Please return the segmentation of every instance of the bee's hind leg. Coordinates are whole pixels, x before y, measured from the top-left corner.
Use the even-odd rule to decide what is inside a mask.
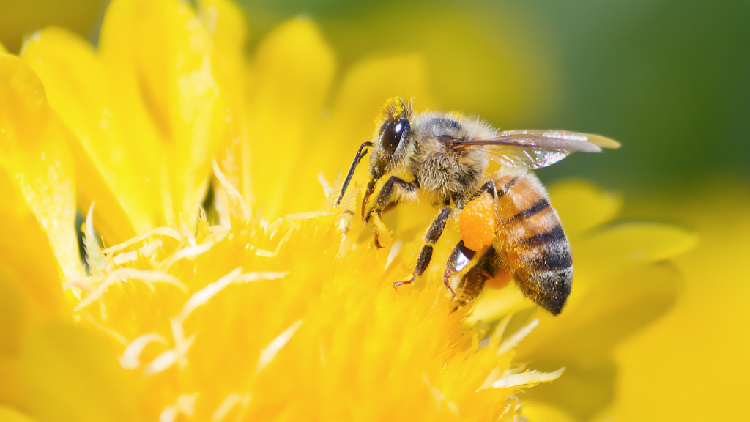
[[[481,292],[487,280],[492,278],[499,272],[501,268],[499,255],[493,246],[490,246],[481,256],[477,261],[466,273],[462,278],[457,287],[458,296],[454,295],[457,305],[454,311],[459,307],[467,304],[477,297]],[[448,268],[445,272],[448,273]]]
[[[453,275],[459,272],[466,267],[475,256],[476,252],[469,249],[465,246],[462,239],[455,247],[451,253],[447,262],[443,278],[445,287],[449,290],[454,298],[457,296],[450,284],[450,280]]]
[[[394,283],[394,289],[402,285],[410,284],[415,280],[416,276],[422,275],[428,266],[431,260],[433,251],[433,245],[438,241],[444,230],[453,209],[447,207],[442,209],[436,218],[432,223],[425,234],[425,239],[418,258],[413,273],[404,279]]]

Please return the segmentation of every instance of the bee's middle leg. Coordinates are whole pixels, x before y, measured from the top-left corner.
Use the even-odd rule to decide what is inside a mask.
[[[439,239],[443,232],[449,218],[452,212],[452,208],[443,208],[430,226],[425,234],[425,238],[414,270],[412,274],[403,280],[394,283],[394,288],[403,285],[412,283],[416,277],[422,275],[428,266],[431,260],[433,251],[433,246]]]

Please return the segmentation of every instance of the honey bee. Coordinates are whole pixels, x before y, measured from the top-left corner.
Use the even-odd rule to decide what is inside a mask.
[[[601,136],[556,130],[516,130],[500,132],[483,121],[453,113],[427,111],[415,114],[412,105],[398,97],[387,101],[377,119],[376,130],[371,141],[364,142],[357,151],[336,203],[340,203],[359,163],[370,148],[369,179],[362,202],[362,218],[365,223],[373,221],[374,245],[380,248],[379,233],[387,229],[381,220],[382,215],[405,200],[429,199],[440,211],[427,230],[414,270],[408,277],[394,283],[394,287],[410,284],[425,271],[431,260],[434,246],[440,238],[449,219],[458,217],[463,239],[454,249],[446,266],[444,282],[459,304],[465,304],[478,295],[487,279],[505,272],[517,282],[526,296],[555,315],[559,314],[570,292],[572,273],[570,247],[559,220],[542,185],[529,170],[548,166],[577,151],[600,152],[602,147],[618,148],[617,142]],[[459,295],[450,287],[450,276],[470,266],[458,287]],[[367,207],[379,179],[389,176],[380,188],[371,207]],[[493,174],[487,174],[490,160],[500,163],[501,169]]]

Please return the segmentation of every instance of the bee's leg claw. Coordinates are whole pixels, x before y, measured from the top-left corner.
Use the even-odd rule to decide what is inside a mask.
[[[449,283],[444,283],[446,288],[448,289],[452,296],[452,299],[456,299],[456,294],[455,290],[451,287]]]
[[[464,300],[459,300],[454,298],[454,306],[450,312],[452,313],[465,306],[468,304],[468,301]]]
[[[369,221],[373,212],[373,210],[371,207],[367,212],[363,212],[363,216],[362,219],[365,224],[367,224]]]
[[[379,249],[384,247],[380,244],[379,238],[379,234],[376,232],[375,231],[374,238],[374,246]]]
[[[380,218],[377,214],[373,214],[373,224],[374,240],[374,244],[376,248],[384,248],[380,241],[380,233],[385,232],[387,236],[388,231],[387,227],[383,224]]]
[[[404,279],[396,282],[393,285],[393,287],[396,291],[399,286],[405,285],[409,285],[413,283],[415,279],[415,275],[411,273],[411,275]]]

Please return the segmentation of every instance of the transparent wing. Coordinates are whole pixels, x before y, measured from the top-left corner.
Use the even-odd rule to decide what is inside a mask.
[[[454,146],[460,148],[467,146],[481,146],[490,156],[492,160],[504,165],[520,168],[535,169],[551,165],[561,160],[570,154],[577,151],[586,152],[601,152],[601,148],[617,148],[621,145],[614,140],[597,135],[558,130],[512,130],[499,133],[496,137],[488,139],[476,139],[457,142]]]

